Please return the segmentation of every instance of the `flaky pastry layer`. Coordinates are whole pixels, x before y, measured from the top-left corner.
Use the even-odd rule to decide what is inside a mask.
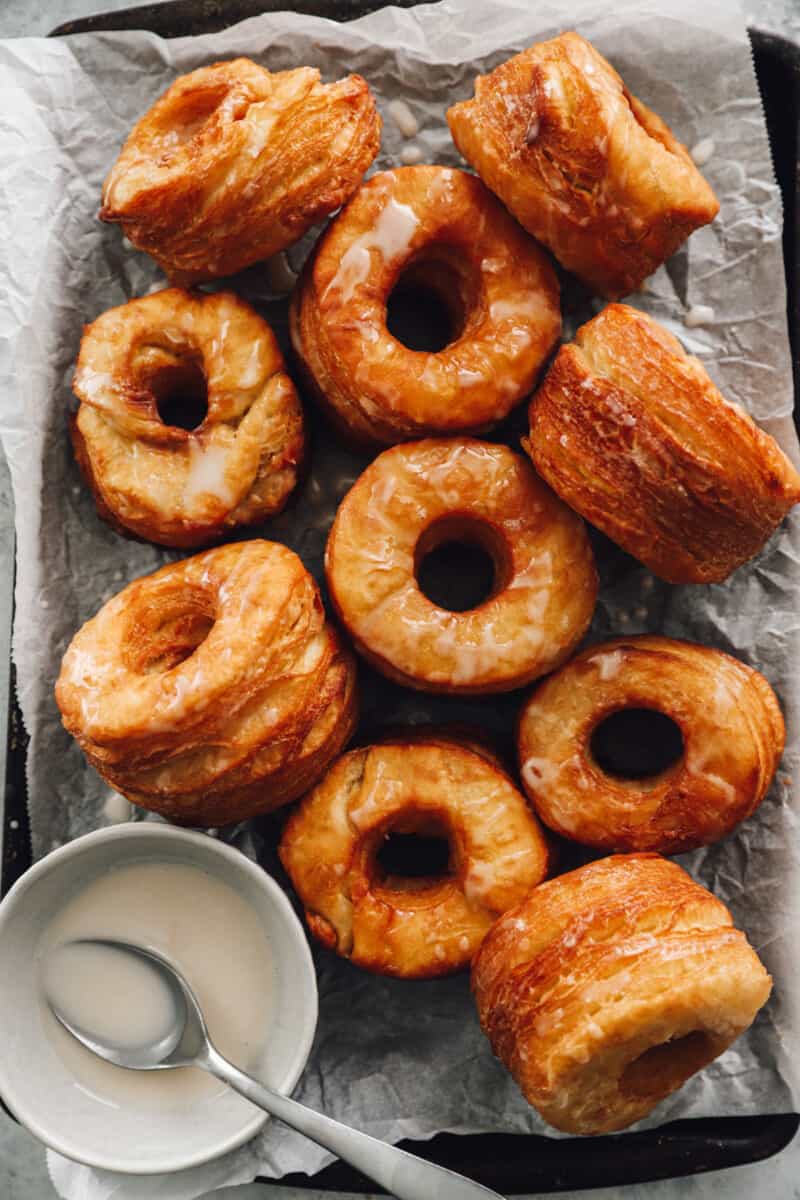
[[[769,996],[772,981],[742,933],[734,928],[727,908],[674,863],[649,853],[607,857],[540,885],[520,904],[501,916],[487,935],[473,964],[472,981],[481,1024],[496,1054],[511,1071],[527,1100],[557,1129],[578,1134],[598,1134],[623,1129],[648,1114],[653,1107],[720,1054],[747,1028]]]
[[[720,582],[760,550],[792,506],[800,501],[800,476],[774,440],[757,426],[742,408],[727,401],[714,385],[699,360],[686,354],[677,339],[644,312],[614,303],[578,330],[574,341],[561,348],[530,406],[530,440],[525,445],[538,471],[563,500],[668,583]]]
[[[64,723],[99,774],[126,797],[179,823],[212,826],[231,823],[289,802],[308,789],[351,736],[356,722],[355,664],[326,619],[316,585],[295,553],[276,543],[251,541],[221,547],[165,567],[128,585],[76,633],[64,657],[55,692]]]
[[[296,242],[306,230],[342,205],[354,191],[379,149],[381,123],[371,91],[363,78],[353,74],[333,84],[321,84],[319,70],[307,66],[272,74],[245,57],[204,67],[178,78],[135,125],[104,184],[101,219],[119,223],[130,241],[157,261],[173,283],[187,284],[233,274]]]
[[[616,298],[635,290],[696,228],[713,220],[720,208],[714,193],[693,164],[690,155],[659,117],[628,92],[617,72],[587,41],[572,31],[531,47],[476,80],[474,98],[455,105],[446,112],[452,135],[460,152],[529,232],[549,247],[559,261],[601,294]]]

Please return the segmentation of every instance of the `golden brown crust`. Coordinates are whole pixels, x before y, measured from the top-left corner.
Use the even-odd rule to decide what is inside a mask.
[[[256,523],[281,511],[297,482],[305,451],[303,412],[271,329],[253,309],[230,292],[202,295],[173,288],[154,293],[105,312],[85,329],[72,387],[81,404],[70,425],[76,457],[94,495],[99,514],[119,531],[168,546],[197,546],[217,540],[236,527]],[[198,386],[206,392],[208,412],[193,431],[164,423],[159,414],[159,399]]]
[[[417,743],[442,742],[459,745],[481,756],[493,765],[509,774],[508,764],[503,761],[493,737],[486,729],[478,727],[466,722],[453,722],[441,724],[412,726],[395,725],[388,727],[369,739],[369,744],[374,746],[389,742]]]
[[[337,425],[359,442],[386,445],[432,433],[481,432],[498,422],[531,391],[541,367],[560,335],[559,288],[548,259],[476,177],[447,167],[422,165],[383,172],[370,178],[322,235],[293,295],[290,320],[293,345],[315,392]],[[399,278],[437,292],[457,334],[438,354],[408,349],[386,327],[386,302]]]
[[[504,446],[469,439],[441,438],[399,445],[383,452],[361,475],[339,506],[326,548],[326,572],[332,604],[360,653],[387,677],[422,691],[474,694],[514,689],[549,671],[569,657],[589,626],[596,599],[597,577],[591,548],[582,522],[543,485],[523,458]],[[417,584],[416,571],[425,553],[447,539],[481,544],[495,560],[495,589],[483,604],[465,612],[450,612],[429,601]]]
[[[119,222],[131,242],[156,260],[174,283],[187,284],[233,274],[296,242],[305,231],[341,206],[353,193],[379,149],[381,123],[371,91],[362,77],[353,74],[335,83],[321,84],[319,70],[307,67],[272,74],[245,57],[204,67],[178,78],[135,125],[103,186],[102,220]]]
[[[65,654],[55,692],[64,725],[78,741],[92,766],[115,788],[135,802],[181,824],[222,826],[291,802],[311,786],[353,733],[357,714],[354,661],[326,620],[316,585],[295,554],[277,543],[254,541],[225,546],[167,566],[128,585],[78,631]]]
[[[523,51],[476,81],[474,98],[451,107],[446,114],[456,147],[528,231],[550,248],[558,260],[601,294],[616,298],[634,290],[698,227],[711,221],[720,209],[715,195],[665,123],[629,93],[611,66],[584,38],[570,31]]]
[[[554,831],[587,845],[606,850],[678,853],[718,840],[753,813],[766,794],[781,757],[786,733],[776,694],[761,674],[730,656],[709,648],[656,635],[615,639],[586,649],[542,683],[523,709],[517,735],[522,782],[541,819]],[[606,773],[593,757],[590,744],[593,731],[612,713],[631,708],[651,709],[666,715],[680,728],[684,750],[678,761],[661,773],[644,779],[622,779]]]
[[[759,551],[792,506],[800,501],[800,476],[771,437],[759,429],[744,410],[724,399],[698,360],[685,353],[677,340],[644,312],[615,303],[579,329],[574,342],[562,347],[531,404],[529,453],[539,473],[567,503],[662,578],[673,583],[721,581]]]
[[[409,978],[426,978],[448,974],[468,966],[485,933],[498,913],[515,903],[546,876],[549,863],[548,845],[540,826],[509,777],[497,763],[461,744],[431,734],[408,741],[400,738],[352,751],[340,758],[287,821],[280,847],[280,857],[305,907],[309,926],[318,940],[360,966],[379,973]],[[450,872],[439,878],[387,878],[377,863],[377,852],[389,832],[434,833],[450,840]]]
[[[748,1027],[769,995],[772,981],[742,933],[734,928],[727,908],[676,865],[656,855],[634,854],[604,858],[535,888],[526,900],[500,917],[485,939],[473,965],[472,979],[481,1025],[497,1055],[511,1071],[526,1098],[550,1124],[568,1133],[595,1134],[620,1130],[645,1116],[653,1107],[721,1053]]]

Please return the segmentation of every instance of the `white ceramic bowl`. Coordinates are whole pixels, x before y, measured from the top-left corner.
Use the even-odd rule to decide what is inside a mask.
[[[281,887],[267,874],[238,851],[206,835],[159,823],[136,823],[108,828],[83,836],[46,856],[17,881],[0,906],[0,1096],[21,1122],[39,1139],[67,1157],[101,1168],[139,1174],[170,1172],[208,1161],[242,1144],[260,1129],[267,1116],[225,1087],[189,1106],[113,1106],[84,1087],[77,1087],[46,1025],[52,1018],[41,1002],[36,948],[41,934],[66,901],[96,876],[132,862],[173,862],[198,867],[232,887],[254,908],[269,942],[273,969],[272,994],[261,1078],[275,1089],[289,1095],[305,1067],[315,1032],[318,1000],[315,973],[305,933]]]

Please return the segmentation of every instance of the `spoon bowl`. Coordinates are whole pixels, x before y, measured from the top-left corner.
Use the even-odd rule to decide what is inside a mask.
[[[157,896],[143,893],[138,904],[121,908],[95,907],[62,936],[53,937],[68,909],[104,880],[111,892],[118,872],[145,865],[157,866],[164,874],[196,867],[216,885],[230,889],[250,910],[266,942],[271,979],[263,996],[222,990],[216,1005],[228,1037],[230,1023],[244,1030],[249,1066],[278,1091],[291,1095],[309,1056],[317,1020],[316,975],[305,933],[283,889],[262,867],[222,840],[159,822],[134,821],[81,836],[42,858],[19,879],[0,903],[0,1025],[5,1039],[0,1061],[0,1095],[4,1104],[32,1134],[62,1156],[103,1170],[148,1175],[179,1171],[214,1160],[254,1137],[263,1127],[267,1116],[232,1090],[197,1071],[139,1071],[119,1069],[89,1051],[55,1019],[45,998],[44,986],[50,958],[65,941],[80,938],[113,938],[140,944],[171,957],[173,944],[181,944],[181,966],[202,999],[203,961],[235,953],[230,928],[203,921],[191,892],[176,894],[168,910],[161,910]],[[86,994],[90,1007],[113,1006],[117,973],[106,979],[98,970],[94,975],[100,987]],[[214,1036],[218,1017],[209,1010],[206,1014]]]
[[[197,999],[181,973],[154,951],[117,939],[76,939],[59,947],[55,956],[60,960],[58,973],[48,969],[44,979],[45,996],[53,1015],[73,1036],[91,1051],[114,1065],[133,1070],[152,1070],[191,1065],[207,1039],[207,1031]],[[87,1027],[87,1019],[76,1013],[72,988],[64,988],[64,978],[79,976],[98,950],[104,955],[101,965],[110,971],[125,966],[132,956],[137,962],[140,977],[134,978],[146,1004],[148,987],[152,997],[162,1001],[157,1023],[139,1031],[139,1037],[106,1025],[105,1030]]]
[[[46,983],[45,995],[57,1020],[88,1049],[115,1065],[136,1070],[154,1070],[193,1066],[207,1070],[253,1103],[359,1169],[400,1200],[503,1200],[498,1194],[462,1176],[360,1132],[276,1092],[245,1073],[221,1055],[211,1041],[197,997],[178,969],[161,955],[132,943],[110,939],[82,939],[59,946],[58,953],[78,955],[99,951],[117,959],[131,956],[149,984],[167,1000],[151,1038],[129,1038],[123,1029],[88,1029],[86,1018],[76,1017],[74,1005],[66,1006],[55,988]]]

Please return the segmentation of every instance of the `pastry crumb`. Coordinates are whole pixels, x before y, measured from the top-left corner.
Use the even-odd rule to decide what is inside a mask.
[[[715,317],[715,311],[712,306],[703,304],[693,304],[685,314],[683,320],[685,327],[692,328],[709,324],[713,322]]]
[[[419,123],[413,112],[405,101],[398,99],[391,102],[388,107],[388,112],[397,127],[405,138],[412,138],[419,132]]]
[[[691,157],[696,165],[700,167],[706,164],[712,157],[715,151],[715,143],[713,138],[707,137],[699,141],[690,151]]]
[[[130,819],[131,813],[131,804],[125,797],[112,790],[108,794],[103,807],[103,814],[106,820],[111,824],[125,823]]]
[[[405,165],[414,165],[418,163],[422,160],[423,154],[419,146],[415,144],[410,144],[402,147],[399,154],[400,161]]]

